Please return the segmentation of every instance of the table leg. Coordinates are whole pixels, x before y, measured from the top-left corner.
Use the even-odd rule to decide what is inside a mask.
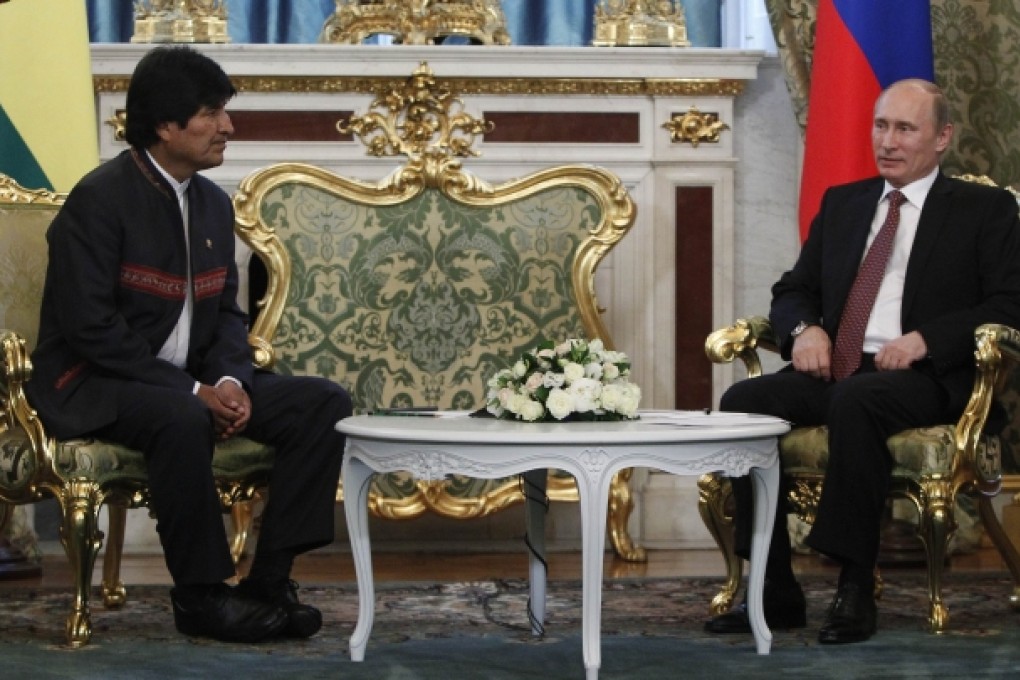
[[[359,612],[356,626],[349,643],[351,659],[357,662],[363,661],[368,640],[374,621],[374,589],[367,507],[370,483],[373,473],[365,463],[351,455],[349,450],[342,464],[342,479],[345,496],[344,506],[356,575],[359,600]]]
[[[778,455],[774,463],[766,468],[751,468],[754,500],[754,524],[748,585],[748,614],[758,654],[769,654],[772,636],[765,620],[762,599],[766,563],[770,541],[773,529],[780,477]]]
[[[583,564],[582,597],[582,650],[587,680],[597,680],[601,661],[601,609],[603,565],[609,498],[610,483],[615,472],[603,470],[598,478],[593,480],[587,477],[576,479],[582,522],[582,560]]]
[[[525,488],[526,500],[525,512],[526,516],[527,538],[529,550],[529,593],[530,599],[529,604],[533,636],[540,636],[544,634],[546,599],[547,572],[545,542],[545,528],[548,505],[546,493],[548,469],[530,470],[522,474]]]

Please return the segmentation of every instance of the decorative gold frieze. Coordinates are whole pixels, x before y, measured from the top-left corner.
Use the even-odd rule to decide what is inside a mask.
[[[670,132],[671,140],[675,143],[689,142],[695,149],[701,142],[718,143],[720,132],[730,129],[728,125],[718,120],[718,114],[709,112],[703,113],[692,105],[688,112],[681,115],[677,114],[661,126]]]
[[[319,40],[325,43],[360,44],[367,38],[377,35],[390,35],[396,43],[411,45],[431,45],[453,36],[462,36],[474,43],[489,45],[509,45],[511,41],[506,28],[506,20],[499,0],[335,0],[336,10],[324,23]]]
[[[738,96],[746,86],[744,80],[726,79],[697,79],[693,78],[671,79],[636,78],[632,79],[600,78],[449,78],[443,77],[436,80],[462,95],[593,96]],[[267,76],[232,76],[231,81],[239,92],[280,93],[339,93],[374,94],[391,89],[405,80],[399,77],[325,76]],[[127,92],[130,75],[118,76],[94,76],[93,81],[95,93]]]
[[[595,8],[593,45],[601,47],[610,46],[661,46],[684,47],[689,46],[684,9],[679,0],[601,0]]]
[[[131,39],[131,43],[229,43],[230,39],[227,30],[227,12],[225,0],[135,0],[135,32]]]

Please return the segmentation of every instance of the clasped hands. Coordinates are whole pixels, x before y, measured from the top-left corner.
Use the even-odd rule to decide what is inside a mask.
[[[792,362],[795,369],[824,380],[831,380],[832,343],[827,333],[819,326],[811,326],[795,339],[792,351]],[[912,363],[926,357],[928,352],[926,342],[919,332],[913,331],[885,344],[875,356],[875,366],[877,370],[893,370],[909,368]]]
[[[214,428],[219,439],[224,440],[243,431],[249,420],[251,413],[251,401],[247,393],[236,383],[230,380],[223,380],[218,386],[212,386],[203,384],[199,387],[197,395],[210,410],[213,417]]]

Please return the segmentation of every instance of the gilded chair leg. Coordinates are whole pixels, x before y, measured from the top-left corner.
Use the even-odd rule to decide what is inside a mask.
[[[254,501],[240,501],[235,503],[230,507],[233,536],[230,550],[235,568],[244,557],[246,545],[252,525]]]
[[[698,481],[699,493],[698,509],[705,524],[715,540],[723,556],[727,576],[721,591],[713,597],[710,607],[710,614],[714,616],[728,611],[732,606],[742,578],[742,560],[735,554],[732,522],[725,512],[725,504],[732,493],[729,481],[720,475],[707,474],[700,477]]]
[[[101,496],[98,484],[82,480],[73,480],[59,490],[59,499],[63,514],[60,537],[71,567],[75,590],[74,602],[66,624],[67,641],[70,647],[79,648],[88,643],[92,635],[89,601],[92,573],[96,557],[102,542],[103,535],[98,529],[98,518]]]
[[[647,562],[647,554],[644,548],[635,545],[629,535],[628,522],[634,504],[629,482],[633,472],[633,468],[625,468],[617,473],[611,482],[608,515],[608,522],[611,541],[618,556],[627,561],[636,562]]]
[[[942,597],[942,577],[949,537],[956,528],[953,513],[953,495],[941,487],[945,482],[928,482],[922,497],[927,497],[928,501],[920,511],[920,520],[919,533],[925,545],[930,597],[929,614],[930,632],[942,634],[947,629],[949,618],[949,611]]]
[[[1008,567],[1014,582],[1012,593],[1009,598],[1010,606],[1014,609],[1020,609],[1020,555],[1012,541],[1003,529],[992,503],[991,497],[980,493],[978,497],[978,506],[983,525],[990,538]]]
[[[123,505],[113,504],[107,504],[109,524],[103,563],[102,595],[105,607],[113,609],[122,607],[126,601],[126,589],[120,578],[120,571],[122,560],[126,521],[127,508]]]

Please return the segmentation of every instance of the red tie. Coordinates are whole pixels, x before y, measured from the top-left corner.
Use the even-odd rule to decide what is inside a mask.
[[[850,292],[840,320],[833,357],[832,373],[835,380],[841,380],[853,374],[860,364],[866,327],[880,287],[892,249],[895,235],[899,222],[900,206],[905,200],[904,194],[894,190],[888,194],[889,207],[884,223],[864,258]]]

